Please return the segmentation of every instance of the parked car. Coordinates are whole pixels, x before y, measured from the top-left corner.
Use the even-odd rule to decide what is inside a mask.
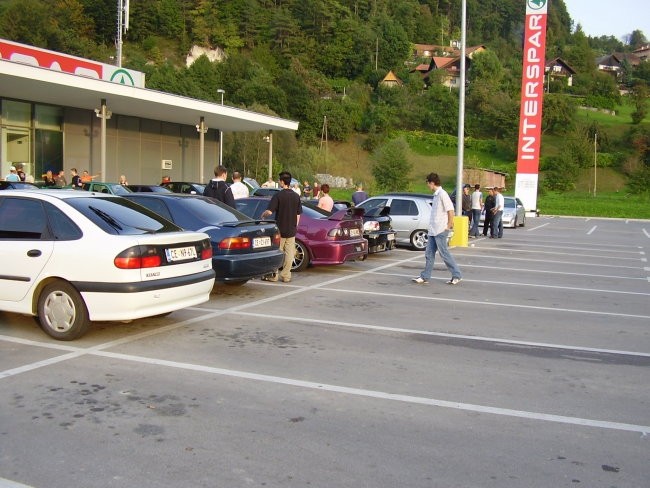
[[[212,247],[212,261],[217,281],[232,284],[245,284],[248,280],[269,274],[281,266],[283,255],[279,248],[280,236],[277,227],[273,222],[254,220],[234,209],[213,199],[201,196],[169,193],[130,193],[126,198],[143,206],[161,215],[184,229],[204,232],[209,235]]]
[[[364,213],[363,218],[364,223],[363,230],[363,235],[368,242],[368,253],[375,253],[394,249],[396,246],[396,233],[392,227],[392,220],[390,216],[390,207],[375,207]]]
[[[169,193],[173,192],[169,189],[158,185],[147,185],[141,184],[139,185],[126,185],[132,192],[161,193]]]
[[[212,248],[206,233],[187,232],[162,217],[123,198],[89,192],[53,190],[15,190],[0,193],[0,253],[3,257],[2,273],[0,277],[0,310],[36,316],[41,328],[54,339],[73,340],[84,334],[92,321],[122,321],[166,314],[207,301],[214,284],[214,272],[211,266]]]
[[[344,262],[358,259],[363,260],[367,256],[368,248],[367,242],[363,237],[363,220],[351,210],[342,210],[332,213],[326,212],[307,203],[302,202],[302,213],[297,230],[296,241],[296,251],[292,271],[302,271],[310,265],[340,264]],[[237,207],[240,211],[252,218],[259,218],[268,206],[270,198],[264,197],[250,197],[236,200]]]
[[[524,206],[520,199],[512,196],[504,196],[504,210],[502,216],[503,227],[515,228],[518,226],[524,227],[526,218]],[[483,209],[480,219],[480,224],[483,225],[485,218],[485,212]]]
[[[112,183],[92,181],[90,182],[83,183],[82,189],[86,191],[94,192],[99,193],[104,193],[116,195],[124,195],[132,192],[128,187],[127,187],[118,183]]]
[[[34,189],[38,189],[38,186],[31,183],[25,182],[0,181],[0,190],[17,189],[25,190]]]
[[[168,182],[160,185],[166,188],[175,193],[181,193],[197,195],[203,195],[205,184],[196,183],[188,182]]]
[[[383,195],[372,197],[359,204],[357,208],[363,208],[366,213],[374,214],[386,207],[390,207],[390,215],[392,227],[396,234],[396,244],[408,246],[418,250],[425,250],[428,239],[428,231],[432,200],[432,194],[398,193],[389,193]]]
[[[270,188],[263,187],[253,178],[246,177],[241,181],[249,188],[249,192],[251,196],[266,196],[271,197],[275,193],[281,191],[282,188],[278,187],[268,187]],[[292,177],[290,185],[291,187],[295,184],[299,184],[298,180]]]

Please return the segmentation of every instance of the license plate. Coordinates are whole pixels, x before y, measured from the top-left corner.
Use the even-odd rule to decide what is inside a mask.
[[[386,239],[390,241],[395,240],[395,234],[388,234]]]
[[[355,228],[351,228],[353,229],[350,229],[350,236],[354,237],[358,237],[360,236],[360,232],[359,229]]]
[[[182,261],[182,260],[195,259],[197,258],[197,254],[196,249],[194,246],[188,247],[165,249],[167,259],[169,262]]]
[[[270,247],[271,245],[271,238],[267,236],[268,237],[258,237],[253,239],[253,248]]]

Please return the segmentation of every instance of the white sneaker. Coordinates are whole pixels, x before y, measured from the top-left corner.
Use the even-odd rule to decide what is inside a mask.
[[[416,277],[418,278],[413,278],[412,281],[418,284],[424,284],[428,283],[428,280],[426,280],[421,277]]]
[[[457,277],[453,277],[452,279],[447,282],[447,284],[451,285],[455,285],[459,283],[462,279]]]

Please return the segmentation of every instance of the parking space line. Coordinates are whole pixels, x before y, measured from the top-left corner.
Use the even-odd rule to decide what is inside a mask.
[[[576,257],[576,253],[565,252],[543,251],[532,249],[523,249],[501,248],[500,250],[511,253],[533,253],[537,255],[545,255],[568,256]],[[608,255],[607,256],[603,255],[579,254],[578,257],[593,258],[600,258],[598,259],[607,258],[608,260],[635,261],[643,260],[642,258],[636,257],[619,257]],[[479,248],[479,250],[492,250],[495,248]],[[634,254],[641,254],[643,253],[638,251]]]
[[[596,230],[597,226],[597,225],[594,226],[585,234],[590,235]]]
[[[527,232],[532,232],[539,229],[544,227],[550,225],[550,222],[549,222],[542,224],[535,227],[526,229]]]
[[[489,255],[458,252],[458,248],[453,256],[474,257],[488,258],[515,261],[538,262],[546,264],[576,265],[579,266],[602,267],[625,269],[638,269],[638,267],[632,266],[615,265],[596,263],[564,261],[540,260],[535,259],[514,257],[503,255]],[[637,260],[643,263],[643,257]],[[596,256],[602,259],[605,256]],[[495,249],[491,247],[490,251],[494,251]],[[502,251],[510,251],[510,249],[505,249]],[[575,254],[570,255],[575,257]]]
[[[318,289],[341,293],[372,295],[373,296],[399,298],[407,300],[423,300],[461,304],[469,304],[479,306],[510,308],[530,310],[535,310],[593,315],[650,320],[650,315],[630,314],[611,312],[598,311],[551,307],[519,304],[500,302],[493,302],[439,297],[425,296],[418,296],[402,294],[374,292],[356,289],[330,288],[323,286]]]
[[[356,388],[330,384],[248,372],[172,361],[104,351],[94,352],[94,355],[110,358],[186,370],[237,378],[264,382],[350,395],[436,407],[512,417],[516,417],[525,419],[597,428],[634,432],[644,435],[650,432],[650,426],[558,415],[457,402],[437,399]]]
[[[401,328],[339,321],[323,319],[315,319],[303,317],[274,315],[274,317],[284,321],[297,321],[303,323],[308,323],[330,325],[347,328],[364,329],[376,331],[428,336],[471,341],[484,342],[549,349],[566,350],[577,352],[599,353],[604,354],[645,358],[650,358],[650,353],[634,351],[630,351],[567,345],[507,339],[500,338],[469,335]],[[235,314],[249,317],[264,318],[268,318],[268,314],[248,312],[236,312]]]

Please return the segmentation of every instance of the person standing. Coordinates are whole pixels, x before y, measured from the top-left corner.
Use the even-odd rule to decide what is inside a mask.
[[[63,187],[67,186],[67,181],[65,176],[65,172],[61,169],[55,177],[55,182],[57,187]]]
[[[468,231],[472,221],[471,202],[471,196],[469,192],[470,186],[468,185],[463,185],[462,204],[462,215],[468,217]]]
[[[242,178],[240,172],[234,171],[232,177],[233,182],[230,186],[233,196],[235,200],[242,198],[245,198],[249,196],[249,190],[247,186],[242,182]]]
[[[276,216],[276,223],[280,232],[280,248],[284,255],[283,265],[279,274],[279,278],[284,282],[291,282],[291,270],[295,255],[295,238],[302,211],[302,206],[300,198],[290,187],[292,177],[290,172],[282,172],[279,176],[281,191],[275,192],[267,208],[262,214],[262,218],[266,218],[275,212]],[[278,274],[276,273],[265,279],[269,281],[278,281]]]
[[[491,224],[491,238],[502,238],[503,234],[502,221],[502,216],[504,208],[505,202],[502,193],[503,188],[496,187],[494,188],[495,194],[495,206],[492,210],[493,216]]]
[[[304,198],[307,199],[311,199],[313,195],[312,194],[312,188],[308,181],[309,180],[304,180],[303,187]]]
[[[76,168],[71,168],[70,172],[72,176],[71,179],[71,184],[74,189],[78,189],[83,187],[83,184]]]
[[[24,171],[24,167],[23,163],[19,163],[15,165],[17,171],[17,175],[19,176],[20,181],[26,181],[26,175]]]
[[[203,194],[203,196],[209,197],[217,200],[233,208],[236,208],[235,200],[232,191],[226,182],[227,176],[227,170],[224,166],[220,165],[214,168],[214,173],[215,177],[206,185]]]
[[[363,189],[363,185],[359,184],[356,191],[352,194],[352,201],[356,207],[358,205],[362,202],[369,198],[368,194]]]
[[[121,174],[118,180],[118,183],[121,185],[126,186],[128,185],[128,181],[125,175]]]
[[[487,236],[488,232],[488,229],[490,229],[490,234],[492,237],[491,228],[491,224],[493,216],[492,210],[494,209],[495,201],[495,196],[493,187],[487,187],[488,195],[485,200],[484,204],[484,208],[485,216],[483,230],[483,236]]]
[[[6,175],[5,180],[5,181],[18,182],[20,181],[20,177],[18,176],[16,168],[12,166],[11,165],[9,174]]]
[[[454,220],[454,206],[448,194],[441,186],[439,175],[436,173],[430,173],[427,177],[427,184],[433,192],[433,196],[428,233],[428,239],[425,251],[425,267],[418,277],[411,281],[420,284],[428,283],[434,267],[435,253],[438,252],[443,260],[447,268],[451,273],[451,278],[446,284],[454,285],[458,284],[462,279],[461,272],[453,257],[449,252],[447,244],[449,233],[453,228]]]
[[[471,208],[472,216],[471,220],[470,237],[475,238],[479,236],[479,224],[481,212],[483,205],[483,201],[482,194],[480,190],[480,184],[474,184],[474,191],[471,195]]]
[[[322,196],[318,199],[318,208],[331,212],[333,208],[334,204],[332,197],[328,194],[330,189],[329,184],[325,183],[321,185],[321,192]]]

